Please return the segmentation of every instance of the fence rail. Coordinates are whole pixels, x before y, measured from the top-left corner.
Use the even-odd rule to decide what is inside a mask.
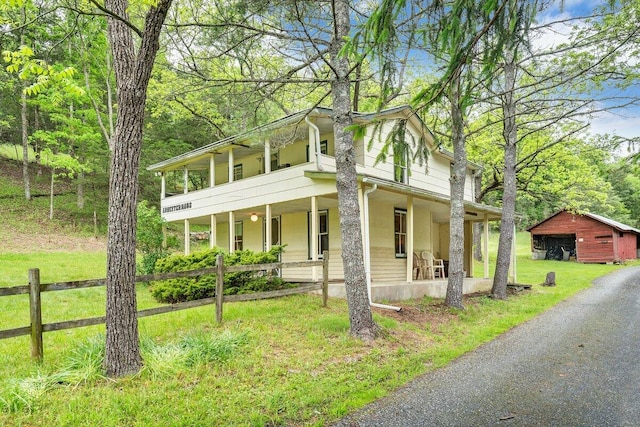
[[[224,266],[223,255],[218,255],[215,267],[179,272],[136,276],[135,282],[139,283],[216,274],[216,291],[214,297],[156,307],[137,311],[137,318],[145,317],[214,304],[216,305],[216,322],[221,323],[223,319],[223,303],[228,302],[237,302],[272,298],[305,293],[318,290],[322,290],[322,305],[326,307],[328,296],[328,252],[324,251],[322,261],[282,262],[263,264]],[[40,269],[30,269],[29,274],[29,285],[6,288],[0,288],[0,297],[29,294],[30,318],[30,326],[19,327],[0,331],[0,340],[26,335],[31,335],[31,354],[33,359],[43,360],[43,333],[102,324],[106,323],[106,316],[103,316],[42,324],[41,292],[72,290],[101,286],[106,286],[106,279],[98,279],[40,284]],[[224,273],[243,272],[318,266],[322,266],[322,281],[303,283],[296,287],[273,291],[234,295],[224,295]]]

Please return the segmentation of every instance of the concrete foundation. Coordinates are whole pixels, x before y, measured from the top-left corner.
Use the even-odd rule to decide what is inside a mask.
[[[373,302],[389,302],[423,298],[427,296],[435,298],[445,298],[447,287],[447,280],[421,280],[412,282],[376,283],[372,283],[372,298]],[[463,293],[468,294],[472,293],[490,291],[492,286],[492,279],[464,278]],[[329,296],[342,298],[346,298],[345,288],[344,283],[329,283]]]

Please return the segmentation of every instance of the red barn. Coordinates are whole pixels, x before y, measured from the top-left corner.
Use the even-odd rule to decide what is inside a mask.
[[[640,230],[610,219],[595,214],[587,213],[580,215],[563,210],[526,229],[531,233],[532,251],[534,258],[541,259],[548,259],[567,260],[570,256],[575,257],[576,261],[586,263],[599,263],[618,262],[637,258],[640,247]]]

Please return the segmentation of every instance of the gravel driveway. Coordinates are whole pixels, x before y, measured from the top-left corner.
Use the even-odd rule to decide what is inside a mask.
[[[446,367],[419,378],[404,387],[338,422],[335,426],[566,426],[640,426],[640,267],[629,267],[595,280],[594,286],[563,302],[541,315],[458,359]]]

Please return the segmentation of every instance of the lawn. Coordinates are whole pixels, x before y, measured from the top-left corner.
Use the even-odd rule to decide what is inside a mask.
[[[48,381],[46,388],[38,378],[59,378],[88,353],[86,345],[105,331],[103,325],[49,333],[44,336],[45,361],[35,366],[29,359],[29,338],[25,337],[3,340],[0,347],[0,374],[4,380],[0,390],[0,425],[130,426],[271,425],[325,425],[370,402],[385,395],[420,374],[433,370],[545,310],[591,284],[591,280],[621,267],[610,265],[585,265],[567,262],[529,260],[528,239],[521,235],[518,239],[518,283],[542,284],[547,271],[555,271],[558,286],[551,288],[536,286],[500,302],[481,295],[465,299],[466,311],[443,308],[441,301],[429,298],[401,303],[404,309],[400,314],[376,309],[374,317],[384,330],[383,337],[370,344],[350,338],[346,301],[330,298],[328,308],[322,308],[320,296],[306,295],[263,301],[225,304],[224,324],[216,325],[214,307],[210,306],[140,319],[140,333],[145,345],[145,369],[135,376],[115,381],[89,375],[80,381]],[[0,254],[0,286],[26,285],[27,269],[39,265],[43,282],[104,277],[105,254],[79,253]],[[44,322],[98,315],[104,313],[104,289],[44,293]],[[0,329],[23,326],[28,322],[27,296],[0,298]],[[186,362],[181,351],[195,338],[208,337],[217,342],[231,342],[219,356],[196,362]],[[138,297],[141,308],[154,305],[147,288],[139,286]],[[21,403],[17,403],[16,390],[20,390]]]

